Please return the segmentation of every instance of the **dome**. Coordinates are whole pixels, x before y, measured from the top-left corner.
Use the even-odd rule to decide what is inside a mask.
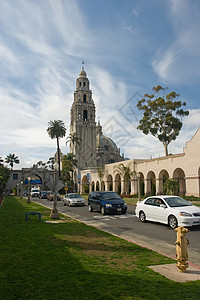
[[[110,138],[105,136],[106,135],[101,135],[100,139],[99,143],[100,141],[100,145],[97,145],[101,148],[107,151],[112,150],[116,151],[114,152],[118,151],[118,149],[114,141]]]
[[[82,69],[79,75],[79,77],[86,77],[87,75],[84,69]]]

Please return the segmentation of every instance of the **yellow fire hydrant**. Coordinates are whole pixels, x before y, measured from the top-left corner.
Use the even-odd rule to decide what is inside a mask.
[[[182,272],[186,272],[186,268],[188,268],[188,264],[187,262],[188,258],[187,245],[189,244],[189,240],[187,239],[185,235],[189,230],[181,226],[173,230],[177,231],[177,241],[175,242],[176,246],[176,258],[177,262],[176,265],[178,269],[178,271]]]

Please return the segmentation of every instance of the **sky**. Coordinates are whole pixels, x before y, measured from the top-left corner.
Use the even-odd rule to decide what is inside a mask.
[[[66,138],[70,132],[70,109],[72,104],[76,81],[82,68],[82,60],[89,80],[96,108],[96,121],[100,120],[104,134],[114,140],[124,155],[129,158],[151,158],[164,156],[164,146],[154,137],[145,135],[137,129],[141,115],[137,108],[137,103],[145,93],[151,93],[153,87],[159,84],[180,94],[179,100],[187,102],[186,109],[190,111],[190,116],[182,118],[183,126],[178,138],[169,145],[169,153],[175,154],[183,152],[186,142],[190,140],[200,125],[200,107],[199,103],[200,87],[200,1],[194,0],[82,0],[0,0],[0,156],[4,158],[10,153],[17,155],[21,163],[13,168],[30,167],[40,161],[46,162],[56,153],[56,140],[49,137],[47,133],[48,121],[53,120],[61,120],[65,123],[67,130],[66,137],[60,140],[61,152],[66,155],[69,151],[69,147],[66,143]]]

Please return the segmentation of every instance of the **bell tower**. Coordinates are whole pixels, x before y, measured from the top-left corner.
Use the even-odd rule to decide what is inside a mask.
[[[77,167],[78,171],[96,166],[96,159],[97,161],[96,152],[96,133],[95,110],[95,106],[94,102],[92,98],[92,92],[90,89],[90,83],[85,72],[83,62],[82,65],[82,69],[76,81],[76,89],[74,92],[74,101],[71,108],[71,116],[70,133],[72,137],[75,134],[78,139],[78,142],[70,142],[70,152],[74,154],[78,162]]]

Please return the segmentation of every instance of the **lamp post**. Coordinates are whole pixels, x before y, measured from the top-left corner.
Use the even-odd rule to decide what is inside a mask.
[[[57,178],[58,164],[56,163],[54,163],[53,168],[54,166],[53,182],[53,208],[51,212],[50,217],[52,219],[59,219],[59,214],[57,208],[57,190],[56,186],[57,182]]]
[[[28,179],[28,196],[27,203],[31,203],[30,194],[30,185],[31,177],[26,178]]]
[[[19,184],[17,182],[17,193],[16,191],[18,197],[19,193]]]
[[[22,200],[23,196],[23,181],[21,181],[20,185],[21,183],[20,193],[20,197]]]
[[[138,201],[142,200],[141,199],[141,195],[140,182],[140,175],[141,174],[137,173],[138,187]]]

